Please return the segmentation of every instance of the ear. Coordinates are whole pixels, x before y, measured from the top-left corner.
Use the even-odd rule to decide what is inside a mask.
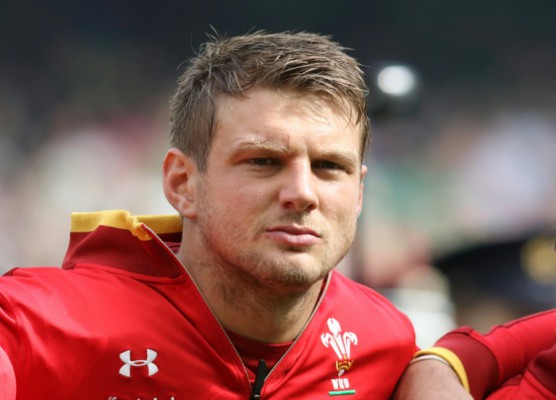
[[[168,150],[163,162],[163,187],[165,195],[170,204],[185,218],[194,219],[197,215],[195,198],[196,190],[196,184],[198,180],[198,171],[196,163],[191,157],[187,156],[177,148],[172,148]]]
[[[362,210],[363,204],[364,183],[364,178],[367,172],[367,166],[362,164],[361,168],[360,187],[358,202],[357,207],[357,216],[359,217],[360,214]]]

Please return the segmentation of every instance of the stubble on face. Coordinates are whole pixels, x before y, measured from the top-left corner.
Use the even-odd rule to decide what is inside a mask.
[[[206,169],[196,184],[197,216],[191,224],[193,231],[189,232],[195,243],[191,248],[212,278],[210,282],[218,282],[233,289],[259,287],[278,294],[301,292],[314,285],[329,273],[347,252],[353,241],[357,215],[356,196],[360,191],[361,167],[355,158],[358,153],[359,134],[342,112],[322,98],[260,88],[255,90],[246,98],[223,97],[218,102],[215,131]],[[317,233],[318,240],[303,245],[291,240],[280,240],[280,232],[284,232],[283,226],[301,226]],[[258,167],[250,162],[255,159],[270,160],[270,164]],[[309,180],[297,188],[296,178]],[[313,195],[307,195],[303,188],[306,183]],[[310,170],[300,169],[299,165],[310,165]],[[316,207],[303,207],[313,201]]]
[[[345,220],[340,229],[344,233],[335,237],[336,243],[330,243],[330,235],[324,230],[311,224],[310,212],[296,213],[289,213],[274,219],[266,217],[261,219],[253,229],[237,225],[237,221],[226,217],[234,211],[232,206],[224,211],[212,205],[209,183],[202,179],[198,190],[199,206],[199,213],[197,221],[203,246],[210,257],[211,268],[229,283],[237,289],[246,285],[251,288],[256,286],[277,292],[292,292],[303,291],[325,277],[347,253],[353,241],[355,229],[355,221]],[[322,250],[316,262],[308,268],[299,259],[310,258],[311,250],[272,243],[276,248],[281,250],[283,256],[269,256],[266,249],[256,242],[262,240],[265,231],[269,226],[290,223],[311,226],[322,234],[320,246]]]

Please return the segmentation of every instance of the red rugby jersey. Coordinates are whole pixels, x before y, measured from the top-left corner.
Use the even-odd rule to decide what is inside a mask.
[[[0,387],[8,397],[15,389],[17,400],[58,399],[133,400],[250,399],[251,387],[247,371],[231,341],[201,295],[196,286],[171,249],[181,238],[181,220],[179,216],[135,217],[123,211],[73,214],[69,249],[61,268],[17,268],[0,279],[0,351]],[[414,332],[410,321],[388,301],[374,291],[348,279],[336,271],[329,275],[318,304],[307,326],[267,376],[262,389],[262,399],[388,399],[405,367],[416,350]]]
[[[449,333],[439,340],[436,345],[452,350],[460,359],[464,365],[470,385],[471,393],[475,399],[487,398],[491,400],[514,399],[547,399],[556,400],[556,310],[534,314],[496,327],[484,336],[468,327],[460,328]]]

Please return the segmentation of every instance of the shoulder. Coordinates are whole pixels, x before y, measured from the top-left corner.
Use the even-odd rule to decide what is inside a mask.
[[[87,273],[77,272],[74,270],[68,270],[57,267],[26,267],[24,268],[16,268],[11,270],[4,275],[0,277],[0,294],[6,296],[23,297],[32,293],[36,294],[52,292],[59,292],[61,288],[67,288],[62,292],[68,292],[75,285],[90,281],[92,277],[87,277]],[[96,270],[93,275],[102,276],[103,272]]]
[[[55,267],[26,267],[14,269],[0,277],[0,308],[6,312],[20,318],[31,315],[54,315],[73,302],[80,302],[80,297],[84,295],[86,285],[81,278],[74,272]]]
[[[331,277],[325,300],[329,308],[333,308],[335,313],[339,312],[351,315],[360,320],[365,324],[372,320],[372,325],[381,324],[387,329],[397,327],[412,336],[414,335],[413,326],[408,317],[401,311],[389,300],[384,296],[373,289],[369,287],[352,280],[338,272],[334,272]]]
[[[41,289],[46,289],[49,287],[55,286],[57,282],[66,278],[67,272],[58,267],[25,267],[12,269],[2,276],[0,276],[0,294],[5,296],[12,295],[22,295],[32,288]],[[23,289],[25,292],[21,293]]]
[[[365,304],[370,303],[378,307],[384,307],[388,309],[398,310],[386,297],[370,287],[355,281],[336,271],[334,271],[331,277],[328,289],[329,294],[338,298]]]
[[[117,298],[119,292],[125,290],[126,283],[116,275],[99,268],[95,268],[76,270],[68,270],[57,267],[27,267],[14,269],[0,277],[0,307],[6,312],[10,311],[21,317],[28,317],[32,315],[51,315],[53,319],[55,314],[66,315],[68,310],[100,307],[103,303],[103,298]]]

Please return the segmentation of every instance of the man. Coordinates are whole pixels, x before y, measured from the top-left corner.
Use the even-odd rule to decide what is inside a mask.
[[[395,399],[411,399],[415,400],[470,399],[466,386],[473,398],[490,400],[533,399],[556,400],[556,308],[510,321],[494,327],[487,334],[481,334],[469,327],[456,329],[440,338],[433,348],[420,351],[407,369],[397,388]],[[479,272],[492,268],[493,260],[504,260],[503,267],[507,273],[520,276],[522,281],[528,279],[525,271],[536,272],[535,277],[546,277],[546,281],[528,282],[527,288],[536,288],[537,294],[528,301],[549,302],[550,288],[549,274],[556,270],[556,244],[551,236],[537,235],[528,238],[480,246],[473,249],[468,249],[446,258],[439,263],[440,268],[449,273],[452,268],[472,274],[476,273],[477,283],[486,284],[479,279],[484,278]],[[508,287],[512,283],[500,282]],[[544,275],[540,275],[537,271],[543,271]],[[491,287],[488,295],[493,295]]]
[[[227,39],[213,37],[190,62],[181,77],[171,104],[171,145],[163,164],[163,191],[180,216],[132,216],[122,211],[73,214],[70,244],[62,268],[15,269],[0,279],[0,391],[2,399],[98,399],[123,400],[354,398],[388,399],[416,349],[413,329],[408,319],[377,293],[351,281],[333,270],[352,244],[362,201],[365,153],[369,130],[365,104],[366,86],[358,64],[342,47],[323,36],[305,33],[256,33]]]
[[[475,399],[502,400],[519,399],[556,400],[556,310],[550,310],[512,321],[494,328],[484,336],[468,327],[457,329],[440,338],[433,348],[420,351],[407,369],[397,389],[395,399],[432,400],[458,400]],[[463,387],[467,385],[472,397],[468,393]]]
[[[182,75],[172,106],[172,148],[168,152],[163,165],[165,195],[181,216],[135,217],[120,211],[73,215],[70,246],[62,268],[16,269],[0,279],[0,399],[172,399],[321,398],[326,397],[387,399],[416,349],[410,321],[378,294],[331,271],[351,246],[362,201],[363,160],[369,131],[365,110],[365,84],[356,62],[328,38],[309,34],[266,34],[259,32],[227,40],[211,39]],[[468,396],[455,373],[436,360],[425,360],[410,365],[397,393],[398,398],[416,398],[404,391],[412,385],[414,371],[437,371],[419,380],[440,383],[432,394]]]

